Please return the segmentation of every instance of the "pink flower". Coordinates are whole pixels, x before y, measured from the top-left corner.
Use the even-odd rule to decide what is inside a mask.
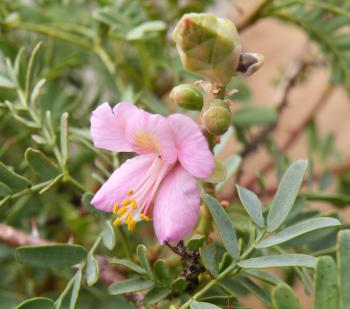
[[[185,115],[175,114],[166,118],[160,115],[147,113],[130,103],[121,102],[112,109],[108,103],[101,104],[92,114],[91,121],[91,134],[95,146],[116,152],[134,152],[139,155],[128,160],[115,171],[95,195],[91,203],[98,209],[107,212],[113,211],[119,217],[113,222],[117,225],[125,222],[131,231],[138,220],[149,220],[149,215],[153,216],[155,232],[160,243],[181,240],[192,231],[197,222],[200,206],[200,192],[197,182],[197,178],[207,178],[215,168],[215,160],[209,149],[207,141],[194,121]]]

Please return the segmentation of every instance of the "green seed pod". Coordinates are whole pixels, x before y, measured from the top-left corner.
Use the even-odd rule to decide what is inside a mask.
[[[215,135],[222,135],[227,131],[231,124],[231,112],[229,108],[226,103],[218,99],[216,99],[209,103],[208,108],[204,112],[202,118],[202,122],[204,127],[211,133]]]
[[[194,110],[199,111],[202,109],[203,105],[203,96],[199,89],[191,85],[186,84],[182,84],[173,88],[170,94],[170,97],[173,102],[182,108],[189,110]]]
[[[238,66],[241,49],[238,33],[235,26],[230,20],[223,18],[218,18],[209,14],[199,13],[191,13],[183,16],[177,25],[173,33],[173,38],[176,43],[177,47],[183,66],[190,71],[196,72],[204,76],[214,83],[221,85],[227,85]]]

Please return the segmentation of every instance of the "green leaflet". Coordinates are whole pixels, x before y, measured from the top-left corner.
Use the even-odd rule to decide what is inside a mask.
[[[61,244],[55,244],[51,245],[45,245],[23,246],[16,249],[16,260],[21,263],[30,266],[38,267],[43,268],[52,267],[56,268],[65,267],[70,267],[81,262],[86,256],[87,252],[85,248],[81,246],[77,245]]]
[[[86,279],[88,286],[92,286],[98,281],[99,277],[99,267],[98,263],[96,259],[92,254],[88,254],[86,265]]]
[[[290,226],[273,235],[266,238],[259,242],[255,247],[258,249],[270,247],[279,244],[283,243],[289,240],[297,237],[312,231],[333,227],[341,225],[341,223],[337,219],[329,217],[322,217],[320,218],[314,218],[300,222],[292,226]]]
[[[144,302],[146,306],[147,306],[158,303],[160,301],[167,297],[171,292],[172,291],[168,288],[160,287],[156,287],[146,293],[144,298]]]
[[[272,293],[272,297],[273,307],[275,309],[301,309],[301,307],[295,294],[292,288],[285,284],[281,284],[279,285],[273,289]]]
[[[0,162],[0,181],[2,182],[6,185],[11,189],[13,189],[17,191],[22,190],[30,186],[30,181],[24,177],[16,173],[4,164],[4,163]]]
[[[109,221],[106,221],[103,232],[103,239],[102,237],[103,243],[107,249],[112,250],[115,246],[116,241],[114,229],[112,225]]]
[[[113,284],[109,286],[108,290],[110,294],[114,295],[118,295],[133,292],[149,289],[153,287],[154,285],[154,281],[144,279],[139,277],[134,277],[136,278],[133,278],[121,281],[114,282]]]
[[[321,309],[338,308],[338,300],[337,279],[336,266],[335,262],[332,257],[328,256],[318,258],[317,262],[315,274],[314,301],[314,309]]]
[[[302,254],[280,254],[282,255],[265,256],[253,258],[245,260],[239,262],[238,265],[243,268],[263,268],[284,267],[303,267],[316,268],[316,258],[308,255]]]
[[[223,208],[218,201],[208,194],[204,194],[203,198],[209,209],[213,217],[215,224],[222,239],[227,250],[233,258],[239,257],[239,253],[238,249],[237,238],[232,224],[229,217]]]
[[[308,162],[304,160],[299,160],[290,165],[284,174],[278,188],[277,192],[275,196],[270,210],[267,217],[267,231],[271,232],[277,229],[284,221],[288,215],[293,205],[300,187],[302,183],[304,175],[306,171]]]
[[[25,153],[25,157],[27,161],[30,166],[38,175],[42,176],[46,180],[54,178],[58,176],[59,172],[57,165],[55,164],[40,151],[36,149],[30,148],[28,148]]]
[[[339,288],[340,304],[344,309],[350,307],[350,262],[349,264],[350,258],[350,230],[343,230],[338,233],[337,248],[337,272]]]
[[[253,221],[254,223],[260,227],[264,227],[265,225],[265,221],[262,212],[262,206],[260,201],[254,192],[253,192],[238,185],[236,185],[237,191],[242,204]]]
[[[200,249],[200,253],[202,261],[205,267],[214,277],[218,275],[219,271],[218,262],[217,264],[216,255],[216,251],[215,244],[210,244],[205,246]]]
[[[28,299],[24,301],[15,308],[16,309],[53,309],[54,307],[54,303],[51,299],[43,297],[36,297],[34,298]]]
[[[278,117],[277,112],[275,108],[262,106],[247,105],[242,107],[233,113],[233,117],[232,118],[233,122],[236,126],[243,127],[247,127],[257,125],[267,125],[272,124],[276,122]]]

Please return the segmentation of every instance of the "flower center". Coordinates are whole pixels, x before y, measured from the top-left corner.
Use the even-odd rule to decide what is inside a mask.
[[[154,200],[155,195],[162,181],[173,166],[173,165],[167,163],[158,157],[156,157],[145,175],[143,175],[139,182],[134,188],[130,188],[126,193],[124,198],[121,203],[115,203],[113,211],[117,216],[113,223],[116,227],[123,223],[127,224],[129,230],[134,230],[137,221],[149,221],[150,219],[147,215],[148,210]]]

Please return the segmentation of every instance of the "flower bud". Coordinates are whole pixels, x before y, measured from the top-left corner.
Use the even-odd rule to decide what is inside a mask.
[[[199,111],[202,109],[203,105],[203,96],[199,89],[191,85],[186,84],[182,84],[173,88],[170,94],[170,97],[173,102],[182,108],[189,110],[195,110]]]
[[[202,120],[204,127],[211,133],[215,135],[222,135],[227,131],[231,124],[231,112],[228,106],[223,100],[216,99],[209,103],[208,107],[204,113],[203,112]]]
[[[249,76],[256,72],[263,65],[264,61],[264,56],[258,53],[242,52],[240,56],[240,58],[238,66],[236,70],[236,72],[243,75],[244,76]]]
[[[239,38],[235,25],[229,20],[224,18],[218,18],[209,14],[199,13],[191,13],[183,16],[177,25],[173,33],[173,38],[176,43],[177,47],[183,66],[190,71],[196,72],[204,76],[214,83],[221,85],[227,85],[238,66],[241,49]]]

